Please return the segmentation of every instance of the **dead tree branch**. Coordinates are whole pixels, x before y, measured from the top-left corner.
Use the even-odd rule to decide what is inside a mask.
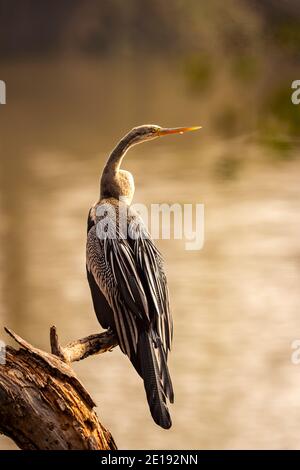
[[[93,335],[71,343],[63,348],[59,345],[55,327],[51,327],[51,354],[34,347],[8,328],[4,330],[22,347],[18,350],[7,345],[5,364],[0,364],[0,432],[12,438],[20,448],[25,450],[34,449],[62,450],[73,449],[108,450],[117,448],[109,431],[104,428],[93,409],[95,404],[90,395],[76,376],[69,363],[82,359],[90,355],[106,351],[117,345],[114,335],[110,332]]]
[[[117,339],[113,332],[109,330],[99,334],[94,334],[84,338],[68,343],[65,347],[61,347],[59,343],[56,327],[52,326],[50,330],[50,336],[51,352],[63,360],[68,363],[79,361],[89,356],[106,352],[111,350],[118,345]]]

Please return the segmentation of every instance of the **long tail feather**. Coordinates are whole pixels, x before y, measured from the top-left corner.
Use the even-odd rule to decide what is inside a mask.
[[[156,340],[156,342],[159,354],[159,360],[161,376],[163,384],[163,388],[167,397],[170,402],[170,403],[174,403],[174,393],[172,383],[167,364],[167,359],[165,351],[161,341],[158,337]]]
[[[158,362],[153,340],[149,336],[148,332],[144,332],[140,334],[138,345],[138,351],[141,368],[141,375],[143,379],[147,398],[151,414],[156,424],[166,429],[170,428],[172,424],[171,418],[167,406],[167,396],[173,396],[172,386],[166,364],[163,360]],[[164,383],[167,379],[168,378],[168,386],[164,388]]]

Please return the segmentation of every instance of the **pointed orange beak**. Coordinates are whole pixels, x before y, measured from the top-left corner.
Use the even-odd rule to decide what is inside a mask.
[[[172,134],[182,134],[185,132],[198,130],[202,128],[202,126],[196,126],[192,127],[187,127],[169,128],[163,128],[159,130],[158,131],[158,136],[162,136]]]

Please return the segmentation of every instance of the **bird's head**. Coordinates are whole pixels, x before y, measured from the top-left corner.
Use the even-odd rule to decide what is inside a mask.
[[[157,125],[152,124],[148,124],[133,128],[128,135],[128,139],[131,145],[137,144],[148,140],[152,140],[162,136],[173,134],[183,134],[184,132],[197,130],[201,128],[200,126],[192,127],[187,127],[165,128],[161,127]]]
[[[101,181],[101,198],[105,198],[112,197],[117,199],[120,197],[124,197],[129,205],[132,200],[134,192],[134,183],[133,176],[128,172],[120,169],[122,160],[129,148],[137,144],[163,136],[174,134],[183,134],[184,132],[196,130],[200,129],[200,127],[186,127],[164,128],[157,125],[149,124],[133,128],[129,133],[124,136],[112,152],[103,171]]]

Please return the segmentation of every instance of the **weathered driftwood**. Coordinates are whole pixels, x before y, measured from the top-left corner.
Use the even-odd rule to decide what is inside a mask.
[[[117,449],[111,433],[102,426],[93,408],[96,404],[76,376],[69,363],[73,361],[82,359],[90,355],[106,351],[117,345],[114,335],[110,332],[95,335],[70,343],[64,349],[59,345],[55,327],[51,327],[51,354],[34,347],[12,331],[6,328],[7,333],[22,347],[18,350],[7,345],[5,364],[0,365],[0,432],[12,438],[21,449],[46,449],[50,450],[71,449],[79,449],[102,450]]]

